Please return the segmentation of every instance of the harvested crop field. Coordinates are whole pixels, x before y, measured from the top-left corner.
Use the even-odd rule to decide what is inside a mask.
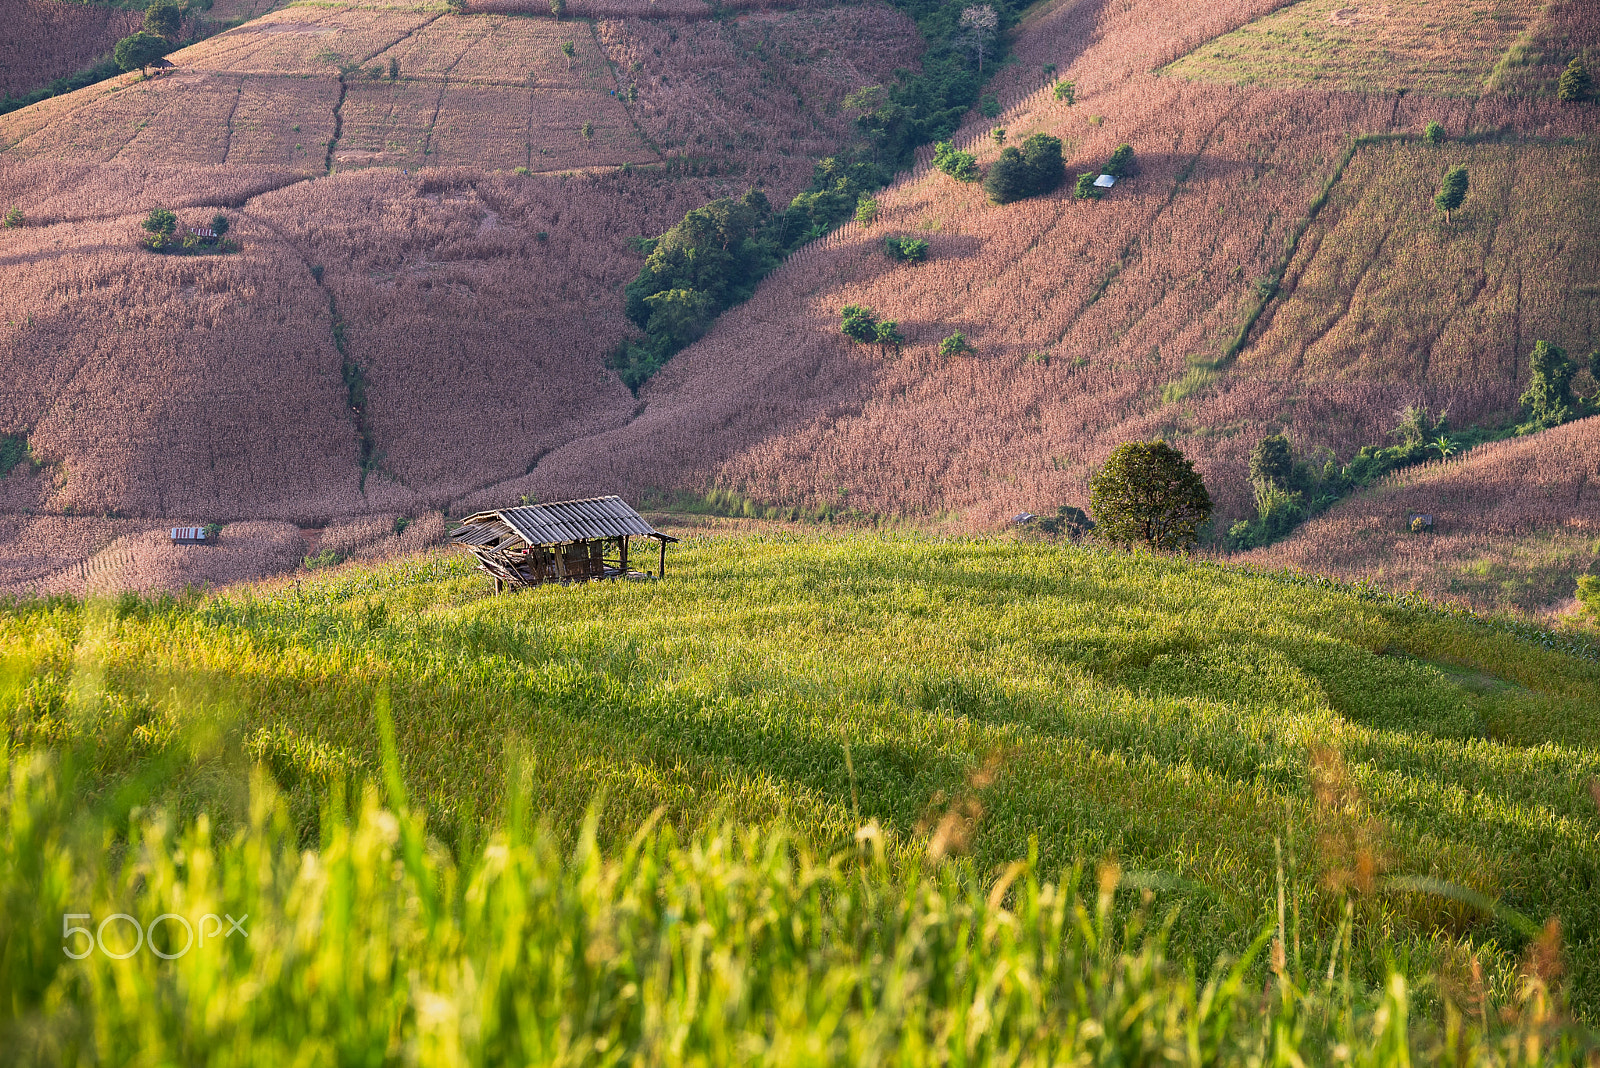
[[[1240,559],[1268,567],[1292,567],[1353,580],[1368,579],[1390,588],[1420,592],[1433,599],[1463,603],[1482,610],[1546,615],[1571,608],[1575,575],[1600,570],[1600,417],[1591,418],[1522,438],[1477,447],[1461,457],[1399,472],[1377,487],[1354,496],[1311,521],[1284,542],[1245,554]],[[1433,533],[1411,533],[1407,524],[1414,513],[1433,516]]]
[[[1205,44],[1166,68],[1164,74],[1230,83],[1366,90],[1404,90],[1445,93],[1479,92],[1499,61],[1538,16],[1534,4],[1520,0],[1300,0]]]
[[[338,83],[330,78],[280,78],[212,73],[184,73],[118,87],[106,82],[57,99],[47,122],[38,122],[31,108],[0,118],[0,139],[15,140],[5,157],[78,162],[105,161],[175,165],[249,164],[288,167],[308,174],[324,171],[326,144],[334,129],[333,109],[339,98]]]
[[[1511,414],[1532,343],[1542,338],[1583,355],[1600,343],[1600,227],[1600,146],[1522,143],[1433,146],[1414,142],[1367,146],[1356,153],[1290,266],[1283,283],[1285,294],[1241,364],[1251,372],[1368,382],[1500,384],[1502,411]],[[1449,222],[1431,201],[1445,170],[1465,164],[1472,180],[1468,200]]]
[[[88,66],[109,53],[120,38],[134,31],[143,19],[140,14],[103,5],[39,0],[14,0],[6,6],[4,34],[0,34],[0,97],[20,96]]]
[[[170,59],[182,68],[281,75],[335,76],[343,67],[362,64],[392,47],[428,23],[441,17],[440,13],[358,7],[298,5],[269,15],[175,53]]]

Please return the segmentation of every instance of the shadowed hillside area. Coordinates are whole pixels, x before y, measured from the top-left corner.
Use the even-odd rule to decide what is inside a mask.
[[[1420,403],[1465,428],[1516,420],[1533,343],[1546,339],[1581,357],[1598,344],[1596,105],[1555,99],[1558,70],[1600,40],[1583,5],[1456,0],[1380,4],[1062,0],[1029,8],[954,141],[982,171],[1035,133],[1060,138],[1068,179],[1058,190],[1004,204],[920,161],[876,197],[875,212],[800,250],[634,393],[612,368],[619,344],[638,336],[620,292],[643,263],[637,238],[659,236],[693,208],[758,186],[775,206],[807,188],[817,159],[849,151],[868,126],[896,121],[849,94],[912,75],[926,47],[910,17],[887,5],[723,6],[623,3],[521,4],[481,1],[461,12],[419,4],[291,3],[174,55],[175,74],[111,80],[0,118],[0,175],[26,223],[0,232],[1,354],[12,392],[0,402],[0,431],[26,443],[31,461],[0,482],[0,503],[15,515],[321,523],[343,516],[469,509],[533,495],[733,496],[757,512],[892,518],[988,530],[1020,511],[1086,504],[1088,476],[1118,442],[1162,435],[1195,459],[1218,506],[1216,531],[1253,511],[1248,454],[1259,438],[1283,430],[1306,456],[1387,443],[1397,409]],[[139,247],[139,222],[152,207],[172,208],[185,228],[227,214],[237,253],[156,257]],[[843,306],[862,305],[898,328],[895,345],[855,345],[839,331]],[[1073,195],[1125,143],[1135,163],[1101,199]],[[1471,172],[1466,202],[1447,219],[1432,201],[1446,169]],[[923,262],[885,256],[885,237],[927,241]],[[940,356],[941,343],[959,332],[968,349]]]

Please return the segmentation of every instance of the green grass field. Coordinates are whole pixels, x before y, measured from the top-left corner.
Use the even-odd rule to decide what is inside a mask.
[[[1459,1054],[1497,1060],[1536,1030],[1545,1056],[1582,1061],[1586,1032],[1560,1032],[1563,1019],[1600,1017],[1600,659],[1592,648],[1350,589],[1187,562],[1045,545],[898,536],[772,534],[688,540],[670,556],[666,582],[552,588],[496,599],[458,557],[426,557],[279,586],[172,602],[25,603],[0,612],[1,700],[10,736],[0,948],[8,1037],[88,1063],[285,1063],[300,1048],[309,1062],[538,1063],[1033,1063],[1065,1056],[1227,1063],[1302,1047],[1313,1060],[1400,1063],[1394,1020],[1413,1001],[1412,1048],[1442,1060],[1449,1027],[1461,1028]],[[61,913],[252,913],[252,937],[181,959],[61,956]],[[327,805],[384,778],[386,716],[393,719],[390,803],[346,824]],[[1254,947],[1232,1002],[1200,1001],[1212,962]],[[1111,937],[1138,915],[1166,928],[1170,959],[1199,963],[1197,980],[1141,937]],[[1190,1032],[1216,1026],[1210,1055]],[[56,752],[53,772],[26,754]]]

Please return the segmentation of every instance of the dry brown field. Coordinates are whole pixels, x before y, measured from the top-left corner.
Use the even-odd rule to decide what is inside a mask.
[[[0,33],[0,95],[22,96],[59,78],[86,68],[109,53],[119,39],[134,31],[142,21],[142,14],[101,6],[43,0],[14,0],[6,5],[4,33]]]
[[[1600,568],[1600,418],[1591,418],[1525,438],[1475,448],[1460,458],[1398,472],[1377,487],[1347,499],[1284,542],[1243,555],[1242,560],[1266,567],[1290,567],[1356,580],[1364,579],[1489,611],[1558,615],[1573,609],[1574,575]],[[1431,534],[1412,534],[1407,527],[1412,514],[1432,514],[1436,526]]]

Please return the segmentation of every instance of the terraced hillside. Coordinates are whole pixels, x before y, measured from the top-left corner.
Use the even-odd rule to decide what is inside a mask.
[[[776,201],[807,185],[813,162],[850,138],[850,121],[836,102],[854,87],[916,61],[920,42],[909,20],[880,5],[666,20],[631,17],[646,9],[618,7],[608,20],[449,13],[442,6],[292,5],[173,55],[177,73],[149,80],[123,77],[0,118],[0,182],[27,224],[0,232],[0,364],[7,368],[0,431],[26,443],[33,461],[4,476],[0,498],[11,512],[295,521],[439,507],[477,486],[525,471],[544,450],[629,419],[638,402],[604,367],[605,354],[626,332],[617,289],[638,269],[630,238],[663,230],[705,200],[761,182]],[[240,252],[219,257],[155,257],[137,247],[138,221],[154,206],[176,209],[185,227],[227,212]]]

